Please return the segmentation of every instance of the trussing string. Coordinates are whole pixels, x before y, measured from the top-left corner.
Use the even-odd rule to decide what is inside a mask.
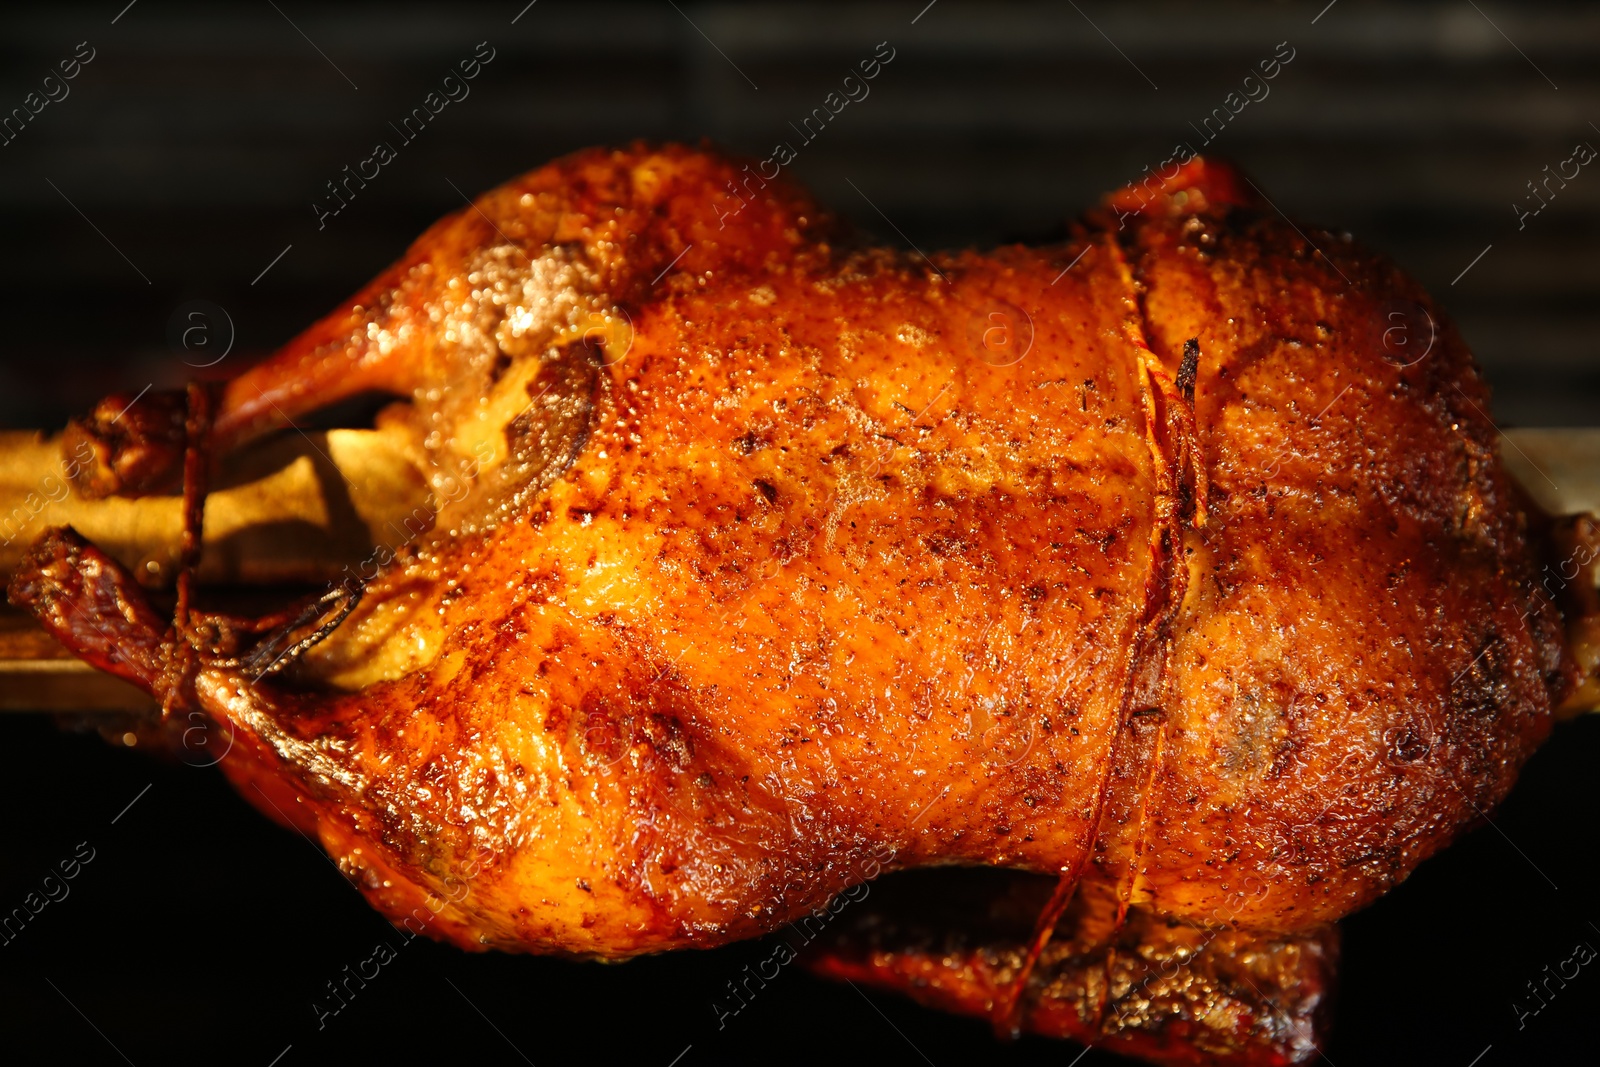
[[[188,386],[183,473],[183,526],[179,557],[174,615],[178,673],[177,684],[167,687],[162,703],[163,716],[169,716],[177,703],[184,698],[196,665],[196,647],[192,624],[195,573],[201,556],[204,510],[208,487],[209,461],[209,441],[213,416],[211,391],[204,383],[190,382]]]

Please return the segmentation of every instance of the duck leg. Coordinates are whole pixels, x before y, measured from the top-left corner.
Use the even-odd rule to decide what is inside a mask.
[[[1175,924],[1135,906],[1120,923],[1118,893],[1104,883],[1084,882],[1056,927],[1054,937],[1031,964],[1034,919],[1055,889],[1051,877],[999,871],[954,870],[901,875],[875,884],[868,898],[842,912],[837,923],[806,945],[800,957],[815,974],[893,991],[940,1010],[987,1019],[1010,1000],[1019,975],[1029,972],[1015,1011],[1022,1032],[1074,1040],[1157,1064],[1262,1067],[1313,1062],[1327,1039],[1338,958],[1338,930],[1325,923],[1291,934],[1262,934],[1225,925]]]

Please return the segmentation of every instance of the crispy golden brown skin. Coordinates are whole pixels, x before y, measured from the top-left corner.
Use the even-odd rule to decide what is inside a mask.
[[[704,151],[641,146],[581,153],[532,172],[431,228],[394,269],[223,393],[213,440],[226,449],[352,392],[381,387],[411,399],[384,416],[412,427],[439,509],[412,554],[368,569],[360,607],[281,675],[194,636],[153,634],[108,560],[58,534],[11,587],[64,640],[105,664],[79,614],[146,657],[135,677],[192,701],[236,736],[223,768],[262,810],[312,831],[379,909],[460,945],[612,957],[725,942],[775,929],[850,885],[870,856],[897,868],[959,863],[1067,873],[1157,915],[1276,931],[1303,931],[1368,903],[1500,799],[1549,727],[1552,693],[1572,684],[1553,609],[1534,597],[1522,519],[1497,461],[1485,387],[1464,346],[1414,285],[1384,261],[1326,233],[1312,243],[1217,165],[1194,161],[1151,199],[1129,191],[1059,245],[936,257],[851,246],[807,196]],[[1394,345],[1400,325],[1437,324],[1426,356]],[[115,442],[89,485],[119,489]],[[199,644],[192,671],[171,669],[178,643]],[[157,482],[146,460],[124,492]],[[1230,904],[1246,877],[1266,888]]]

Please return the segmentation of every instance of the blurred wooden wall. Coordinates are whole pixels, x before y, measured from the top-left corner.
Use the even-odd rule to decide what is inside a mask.
[[[471,194],[573,148],[640,137],[713,140],[763,156],[884,40],[896,58],[798,157],[791,171],[864,229],[902,241],[850,182],[922,249],[1047,235],[1107,190],[1158,162],[1285,40],[1296,56],[1211,146],[1244,164],[1286,213],[1346,230],[1396,257],[1445,303],[1490,371],[1504,424],[1600,424],[1600,165],[1587,166],[1522,230],[1511,205],[1583,140],[1600,149],[1600,6],[1543,2],[1337,3],[997,4],[957,0],[856,3],[584,3],[565,1],[327,6],[299,0],[203,6],[158,2],[110,3],[13,7],[0,14],[0,112],[15,107],[85,40],[96,56],[0,153],[0,296],[7,330],[0,344],[0,426],[50,426],[110,388],[178,383],[200,359],[173,344],[171,320],[189,300],[226,308],[238,337],[220,372],[275,346],[375,273],[433,219],[462,205],[452,184]],[[496,51],[464,100],[451,105],[321,232],[310,205],[345,164],[353,164],[482,40]],[[288,245],[294,246],[255,285],[251,281]]]

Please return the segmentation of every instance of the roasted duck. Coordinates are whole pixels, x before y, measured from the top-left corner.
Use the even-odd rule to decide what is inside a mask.
[[[1034,873],[930,895],[918,917],[862,911],[805,948],[816,970],[892,985],[938,1005],[1171,1061],[1290,1062],[1313,1056],[1337,945],[1328,923],[1372,901],[1502,799],[1580,677],[1555,603],[1534,583],[1545,536],[1500,469],[1483,377],[1423,292],[1387,262],[1334,234],[1301,232],[1232,170],[1201,158],[1112,197],[1059,244],[933,256],[862,246],[801,190],[705,150],[640,146],[572,155],[491,192],[427,231],[401,261],[270,359],[213,391],[111,398],[66,433],[84,495],[187,491],[196,512],[214,458],[356,393],[394,394],[378,422],[406,435],[433,494],[405,548],[370,559],[322,597],[261,620],[209,611],[181,584],[176,624],[108,554],[64,528],[41,539],[9,592],[76,654],[155,693],[175,731],[197,714],[232,734],[223,772],[265,813],[313,835],[380,912],[461,947],[614,958],[754,937],[806,918],[879,873],[951,865]],[[1128,961],[1161,959],[1213,978],[1141,987]]]

